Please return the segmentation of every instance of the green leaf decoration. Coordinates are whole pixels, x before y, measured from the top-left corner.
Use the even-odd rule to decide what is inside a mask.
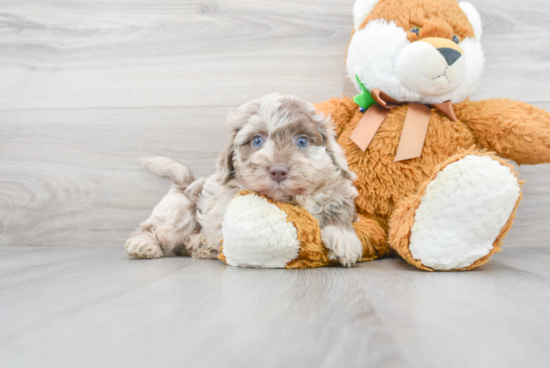
[[[372,98],[371,94],[365,87],[362,83],[357,75],[356,74],[356,79],[359,85],[362,92],[360,94],[353,97],[353,101],[363,109],[366,111],[367,109],[376,103],[374,99]]]

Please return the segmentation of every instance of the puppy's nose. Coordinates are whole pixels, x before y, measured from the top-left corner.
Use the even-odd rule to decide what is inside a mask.
[[[270,167],[270,168],[269,172],[272,179],[280,183],[281,182],[287,179],[288,175],[288,167],[285,165],[279,164],[275,164]]]
[[[449,48],[439,48],[438,50],[442,55],[445,59],[448,65],[450,66],[452,65],[462,56],[461,53],[456,50]]]

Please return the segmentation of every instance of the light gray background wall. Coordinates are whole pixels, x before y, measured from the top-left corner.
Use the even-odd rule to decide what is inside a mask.
[[[0,245],[39,245],[122,246],[125,239],[165,193],[169,184],[140,167],[137,156],[166,155],[187,164],[198,176],[212,174],[214,160],[226,137],[223,118],[230,108],[266,93],[276,92],[293,94],[313,102],[355,92],[345,74],[344,57],[350,33],[352,0],[193,1],[181,0],[0,0]],[[479,89],[472,99],[503,97],[523,100],[543,108],[550,108],[550,2],[542,0],[471,0],[482,13],[487,68]],[[550,165],[519,168],[527,182],[517,221],[506,241],[508,247],[546,246],[550,230]]]

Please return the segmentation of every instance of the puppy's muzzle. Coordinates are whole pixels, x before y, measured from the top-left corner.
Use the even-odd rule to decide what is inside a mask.
[[[269,171],[270,173],[270,177],[275,181],[279,183],[287,179],[289,170],[287,166],[285,165],[279,164],[275,164],[270,167]]]

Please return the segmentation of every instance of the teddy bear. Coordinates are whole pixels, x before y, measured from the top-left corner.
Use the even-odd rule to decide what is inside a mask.
[[[354,26],[347,52],[346,63],[348,75],[361,94],[353,98],[334,98],[316,105],[317,109],[332,117],[336,126],[338,141],[346,153],[350,168],[359,176],[355,183],[359,192],[356,205],[359,215],[375,220],[387,235],[384,240],[389,248],[412,265],[422,270],[433,271],[470,270],[487,262],[492,255],[500,251],[503,239],[511,227],[521,196],[521,183],[513,167],[505,159],[521,164],[536,164],[550,162],[550,113],[525,103],[503,99],[470,101],[469,97],[480,80],[484,66],[481,16],[470,3],[453,0],[357,0],[353,9]]]
[[[317,109],[333,119],[339,143],[344,149],[350,168],[358,175],[355,184],[359,193],[356,203],[358,222],[354,226],[362,225],[363,257],[359,260],[371,260],[390,255],[399,256],[418,269],[428,271],[447,271],[470,270],[487,262],[492,255],[500,251],[504,237],[511,227],[521,196],[521,180],[508,159],[522,165],[550,162],[550,114],[526,103],[504,99],[470,101],[469,97],[480,80],[485,65],[481,42],[482,28],[480,15],[470,3],[453,0],[357,0],[353,9],[353,29],[346,57],[347,75],[361,93],[353,98],[341,97],[316,104]],[[309,252],[312,242],[299,240],[299,232],[315,233],[315,223],[302,224],[289,212],[296,211],[305,216],[303,209],[278,209],[278,216],[295,225],[288,238],[281,237],[281,232],[259,216],[267,206],[279,204],[259,201],[255,210],[247,214],[242,205],[235,204],[233,218],[240,214],[238,224],[253,220],[255,228],[264,230],[263,239],[284,239],[295,248],[291,251],[265,243],[260,267],[312,267],[332,265],[323,253],[322,244],[316,243],[314,252]],[[224,229],[224,251],[219,258],[230,264],[255,267],[259,252],[252,254],[243,249],[257,246],[246,242],[251,227],[239,227],[229,219],[233,228]],[[276,266],[267,260],[287,251],[287,257]],[[242,257],[228,261],[223,254]]]

